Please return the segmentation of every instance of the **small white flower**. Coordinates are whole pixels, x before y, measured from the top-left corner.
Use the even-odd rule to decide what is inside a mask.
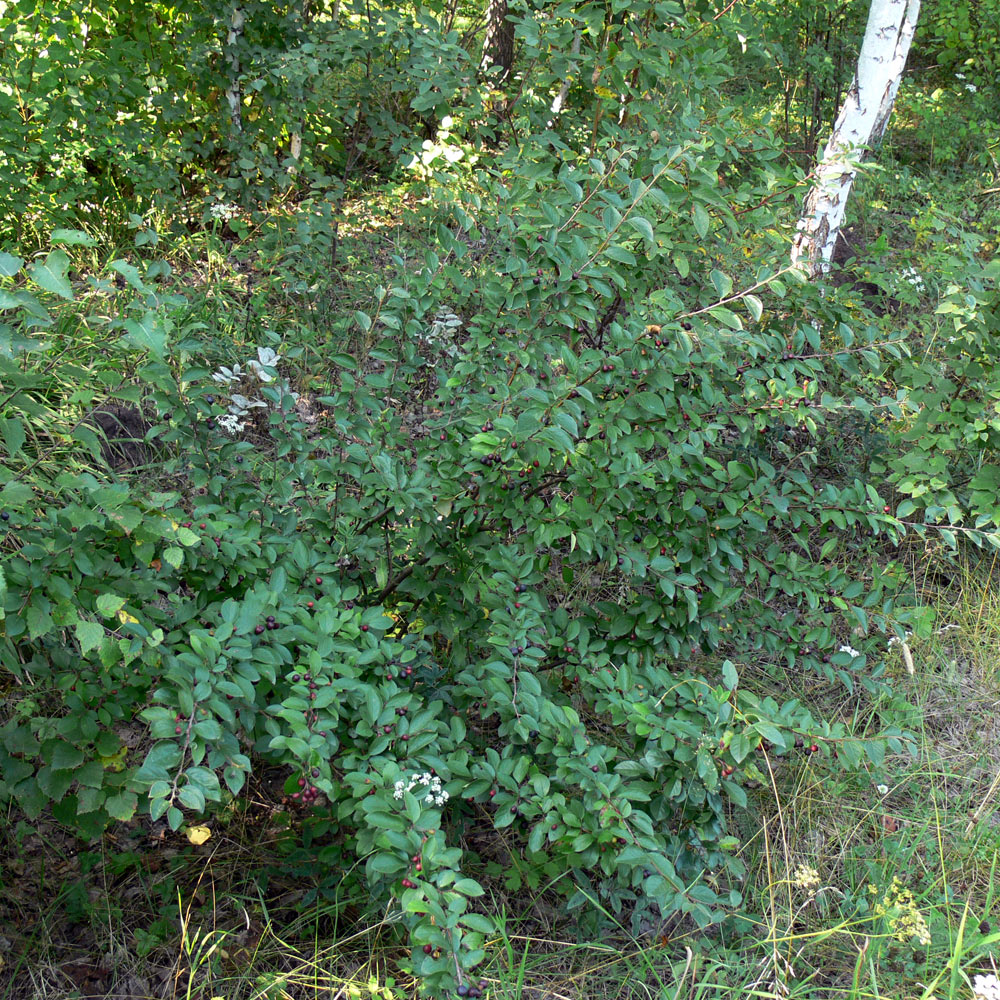
[[[883,796],[887,795],[889,790],[888,785],[880,784],[876,786],[878,793]]]
[[[218,426],[231,436],[234,436],[245,428],[245,423],[235,415],[231,414],[225,414],[217,417],[217,422]]]
[[[840,645],[838,652],[845,653],[849,654],[852,658],[856,658],[861,656],[861,653],[848,645]]]
[[[955,75],[955,79],[960,80],[965,80],[966,78],[964,74],[960,73],[956,73]]]
[[[982,975],[975,975],[972,988],[975,1000],[1000,1000],[1000,981],[993,973]]]
[[[976,85],[969,83],[965,83],[965,90],[971,93],[976,93],[977,89]]]
[[[216,203],[209,208],[209,212],[212,218],[218,221],[228,221],[234,217],[238,212],[238,206],[232,204],[220,203]]]
[[[815,869],[810,866],[804,864],[799,866],[793,874],[792,881],[793,885],[803,888],[813,888],[819,885],[821,881],[819,874]]]
[[[920,292],[924,291],[926,287],[922,277],[914,267],[906,267],[901,273],[901,277],[917,291]]]
[[[430,784],[431,780],[431,775],[425,772],[420,776],[419,780],[422,785],[426,785]]]

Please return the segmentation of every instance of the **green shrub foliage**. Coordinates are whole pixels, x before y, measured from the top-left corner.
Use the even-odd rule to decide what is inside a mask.
[[[904,529],[867,469],[848,460],[851,437],[903,412],[876,380],[905,347],[861,325],[785,267],[772,195],[784,182],[767,128],[744,129],[713,89],[727,76],[720,49],[698,31],[681,45],[679,6],[634,4],[641,33],[622,32],[606,81],[555,122],[550,98],[569,68],[550,63],[507,116],[517,142],[481,143],[484,103],[474,87],[412,166],[437,208],[426,207],[427,247],[420,259],[398,257],[369,305],[338,318],[335,350],[308,362],[291,341],[265,332],[253,358],[193,327],[162,262],[86,264],[88,236],[63,230],[34,262],[2,254],[0,538],[0,658],[10,684],[0,735],[0,794],[32,818],[48,807],[87,836],[142,810],[176,829],[239,796],[255,766],[284,767],[289,808],[328,818],[331,863],[361,858],[373,900],[398,902],[417,974],[435,991],[470,982],[493,924],[477,907],[483,888],[467,873],[460,834],[470,823],[491,824],[575,907],[590,901],[713,924],[740,906],[742,870],[729,820],[776,757],[823,767],[881,763],[886,744],[856,740],[791,699],[781,705],[740,684],[743,665],[772,661],[827,683],[880,685],[885,635],[901,625],[895,572],[868,558],[873,544],[887,550]],[[137,406],[145,469],[108,468],[109,450],[89,412],[110,398]],[[567,5],[556,13],[516,13],[526,65],[543,49],[570,53],[574,32],[597,14]],[[116,307],[80,313],[71,266]],[[91,337],[91,371],[58,362],[60,347]],[[574,80],[590,80],[602,52],[582,45]],[[697,102],[710,91],[715,111],[707,121]]]

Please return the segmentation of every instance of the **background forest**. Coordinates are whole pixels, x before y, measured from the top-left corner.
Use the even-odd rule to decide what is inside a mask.
[[[0,0],[0,806],[0,988],[2,997],[367,998],[998,998],[994,873],[998,862],[1000,551],[1000,0],[925,0],[885,141],[862,161],[832,270],[814,275],[789,255],[815,165],[852,81],[868,13],[868,0],[609,0],[175,2]]]

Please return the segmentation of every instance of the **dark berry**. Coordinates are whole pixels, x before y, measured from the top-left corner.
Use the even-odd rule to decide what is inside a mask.
[[[462,984],[457,987],[456,992],[458,996],[464,997],[469,995],[469,988],[466,984]]]
[[[323,581],[322,577],[316,576],[315,581],[316,585],[320,585],[324,582]]]
[[[432,953],[434,947],[430,944],[425,944],[423,947],[423,952],[428,955]]]
[[[254,631],[255,634],[258,635],[262,634],[265,630],[265,627],[262,625],[256,625]]]
[[[211,395],[207,395],[204,400],[210,405],[214,404],[215,400],[215,397]]]

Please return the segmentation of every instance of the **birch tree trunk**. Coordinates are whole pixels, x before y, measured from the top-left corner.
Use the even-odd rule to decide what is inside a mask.
[[[572,81],[577,69],[576,59],[580,54],[582,39],[582,30],[578,29],[575,33],[570,51],[571,61],[565,78],[551,106],[550,112],[552,116],[549,121],[547,127],[551,128],[557,116],[561,113],[570,89]]]
[[[242,133],[242,93],[239,79],[241,70],[237,45],[243,33],[245,22],[245,12],[241,6],[235,5],[232,9],[227,39],[228,59],[230,74],[230,83],[225,92],[230,111],[230,119],[233,130],[237,133]]]
[[[847,202],[857,171],[852,164],[869,148],[877,146],[885,133],[913,37],[921,0],[871,0],[869,16],[859,56],[857,71],[816,170],[814,183],[806,199],[791,253],[792,263],[807,262],[813,276],[827,272],[845,214]]]

